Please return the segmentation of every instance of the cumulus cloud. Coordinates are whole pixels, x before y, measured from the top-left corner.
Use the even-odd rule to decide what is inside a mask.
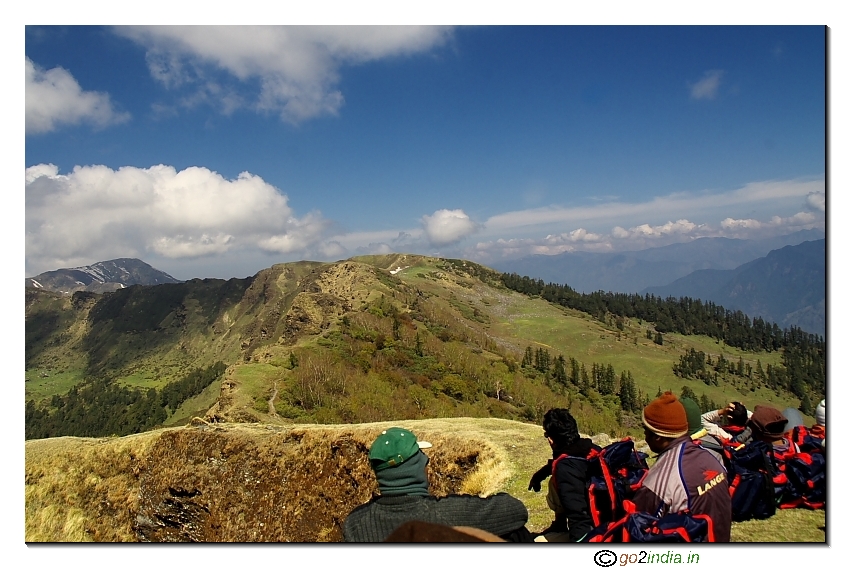
[[[333,237],[348,250],[355,250],[358,254],[397,252],[431,254],[436,246],[458,244],[450,253],[486,263],[506,258],[515,258],[531,254],[555,254],[574,251],[613,252],[674,244],[704,237],[763,238],[810,228],[824,230],[825,220],[823,212],[787,214],[807,202],[815,208],[825,190],[823,179],[754,182],[737,189],[723,192],[674,193],[639,203],[607,202],[577,207],[549,207],[508,212],[492,216],[480,225],[473,223],[463,211],[442,210],[422,217],[422,230],[410,229],[401,231],[353,232]],[[728,211],[743,208],[765,220],[727,218]],[[460,240],[474,233],[482,235],[481,241],[460,248]],[[699,222],[686,217],[699,213]],[[774,216],[777,210],[786,211],[785,216]],[[641,223],[634,223],[635,219],[646,219]],[[545,237],[539,236],[545,230],[549,231]],[[677,219],[657,221],[665,217]]]
[[[26,168],[26,252],[28,272],[124,256],[141,256],[154,253],[167,258],[192,258],[241,250],[260,250],[270,253],[302,252],[320,241],[329,225],[318,212],[296,217],[289,206],[287,197],[260,177],[244,172],[235,179],[226,179],[217,173],[201,167],[191,167],[178,172],[171,166],[160,165],[149,168],[123,167],[115,171],[105,166],[79,166],[67,175],[60,174],[58,168],[48,163]]]
[[[633,228],[628,231],[621,229],[617,232],[619,238],[626,238],[638,236],[643,237],[656,238],[674,234],[689,234],[694,232],[699,226],[685,219],[680,219],[674,222],[668,222],[662,225],[652,226],[648,224],[643,224]]]
[[[478,225],[461,209],[450,210],[441,209],[430,215],[424,215],[421,220],[426,236],[431,244],[438,246],[455,243],[478,230]]]
[[[789,227],[801,230],[811,228],[819,228],[823,223],[822,218],[817,214],[810,212],[800,212],[789,217],[774,216],[768,221],[759,221],[755,219],[741,219],[725,218],[720,224],[722,229],[726,230],[728,235],[736,235],[741,234],[742,229],[749,232],[758,231],[764,232],[776,228],[785,228]]]
[[[147,47],[147,61],[151,74],[167,88],[194,87],[201,100],[215,99],[229,108],[245,103],[240,96],[214,79],[211,70],[223,70],[244,85],[259,81],[259,90],[251,104],[255,109],[279,114],[283,120],[294,123],[325,114],[336,115],[345,100],[338,88],[340,67],[386,58],[422,52],[445,43],[451,36],[451,28],[426,26],[129,26],[116,28],[116,32]]]
[[[324,257],[330,259],[338,259],[343,258],[349,254],[348,250],[337,240],[330,240],[319,244],[317,248],[318,252]]]
[[[806,206],[812,210],[816,211],[825,212],[825,194],[822,192],[812,192],[807,195],[806,200]]]
[[[25,126],[27,134],[50,132],[61,125],[73,125],[85,122],[101,127],[126,122],[131,117],[128,113],[115,111],[107,93],[85,91],[68,71],[60,67],[45,70],[25,56]]]
[[[612,252],[641,249],[685,242],[704,237],[720,237],[750,239],[770,237],[806,229],[824,229],[824,215],[816,213],[804,211],[786,217],[774,216],[767,220],[726,218],[718,224],[702,223],[698,224],[685,219],[656,224],[643,223],[629,228],[614,226],[608,234],[594,233],[581,228],[565,233],[538,238],[503,238],[477,243],[466,250],[466,257],[483,262],[534,255],[551,255],[569,252]]]
[[[709,70],[704,73],[703,78],[693,84],[689,85],[690,89],[691,97],[698,100],[703,99],[712,99],[716,98],[724,71],[722,70]]]

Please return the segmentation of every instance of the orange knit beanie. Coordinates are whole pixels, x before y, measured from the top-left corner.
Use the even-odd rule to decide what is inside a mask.
[[[675,395],[671,392],[667,391],[647,405],[643,412],[643,422],[648,429],[663,437],[677,438],[688,433],[688,422],[685,408]]]

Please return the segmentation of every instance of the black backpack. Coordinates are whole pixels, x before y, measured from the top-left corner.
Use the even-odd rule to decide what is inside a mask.
[[[732,501],[732,521],[746,521],[752,519],[765,519],[775,515],[777,500],[777,487],[774,482],[779,469],[776,463],[771,445],[763,441],[752,441],[751,443],[737,447],[728,447],[726,453],[728,464],[728,472],[729,488]]]
[[[636,450],[632,439],[627,438],[615,442],[597,451],[593,449],[586,459],[588,463],[588,473],[587,494],[591,519],[595,527],[623,518],[626,514],[624,507],[624,501],[630,498],[641,485],[648,471],[645,454]],[[563,455],[553,463],[553,472],[559,459],[563,458],[579,458]]]

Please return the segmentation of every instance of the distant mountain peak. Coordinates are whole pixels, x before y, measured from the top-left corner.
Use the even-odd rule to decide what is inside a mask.
[[[27,288],[34,288],[68,294],[77,291],[89,291],[101,293],[134,285],[156,285],[168,283],[179,283],[180,281],[166,273],[156,269],[141,260],[134,258],[120,258],[95,263],[90,265],[71,268],[66,268],[42,273],[36,276],[24,279]]]
[[[729,270],[698,270],[665,286],[648,287],[641,292],[663,297],[689,297],[713,302],[728,309],[740,310],[752,317],[760,317],[768,322],[774,322],[785,327],[796,326],[808,332],[825,335],[825,294],[826,288],[825,271],[826,267],[825,238],[787,246],[771,251],[765,256],[746,263]]]

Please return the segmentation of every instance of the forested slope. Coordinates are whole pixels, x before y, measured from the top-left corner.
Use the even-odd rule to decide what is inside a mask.
[[[708,409],[736,398],[748,404],[807,405],[823,391],[824,340],[794,330],[780,330],[709,304],[613,294],[577,294],[568,288],[494,271],[471,262],[406,255],[358,257],[333,264],[309,263],[279,264],[245,280],[198,280],[149,288],[133,287],[102,295],[79,293],[64,298],[37,290],[27,290],[27,437],[125,434],[188,421],[194,415],[215,421],[348,423],[444,417],[498,417],[538,423],[546,409],[556,406],[570,407],[587,434],[636,432],[639,408],[662,389],[690,392]],[[682,372],[683,358],[705,354],[712,371]]]

